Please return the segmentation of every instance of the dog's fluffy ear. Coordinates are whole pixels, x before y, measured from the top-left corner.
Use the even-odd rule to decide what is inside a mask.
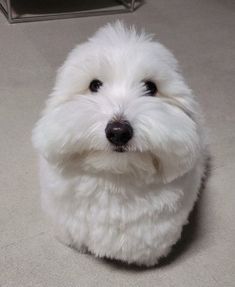
[[[54,134],[54,130],[55,126],[54,125],[52,129],[52,125],[48,122],[47,123],[46,117],[42,117],[37,123],[32,133],[32,141],[33,145],[39,153],[41,156],[50,161],[52,160],[53,162],[53,155],[51,159],[52,152],[50,151],[54,150],[54,154],[56,154],[55,149],[56,151],[56,147],[53,147],[53,141],[54,143],[53,136],[55,139],[56,135]],[[49,130],[52,132],[47,132]],[[49,139],[48,137],[49,134]]]
[[[183,175],[189,171],[192,167],[194,164],[195,159],[191,158],[186,158],[185,160],[173,161],[169,158],[168,160],[167,158],[160,164],[160,168],[162,179],[164,183],[168,183]]]
[[[156,170],[157,175],[159,175],[163,183],[168,183],[183,175],[184,174],[190,169],[188,165],[187,164],[184,166],[179,166],[178,163],[175,163],[169,160],[170,161],[161,161],[157,158],[154,155],[153,160],[153,164]]]
[[[51,113],[46,113],[45,111],[33,130],[32,135],[32,142],[34,146],[38,151],[40,155],[49,161],[55,163],[60,160],[64,157],[65,151],[64,147],[69,139],[64,128],[64,124],[62,124],[62,120],[60,115],[57,111],[57,108],[49,112]]]
[[[198,154],[200,149],[198,142],[192,147],[186,146],[181,150],[185,151],[183,153],[179,151],[173,149],[170,153],[170,151],[167,152],[161,151],[158,157],[158,153],[154,154],[152,152],[152,158],[153,164],[156,170],[156,172],[161,178],[163,183],[168,183],[176,179],[177,178],[182,176],[191,170],[195,164],[198,158]]]

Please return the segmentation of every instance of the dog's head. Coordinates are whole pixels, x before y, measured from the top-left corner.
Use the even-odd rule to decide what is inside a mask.
[[[143,33],[137,34],[135,29],[127,29],[119,22],[100,29],[89,41],[75,48],[59,71],[55,87],[48,101],[47,106],[33,133],[33,141],[35,146],[46,159],[56,166],[72,166],[88,172],[101,172],[119,174],[149,175],[161,178],[164,182],[168,182],[190,170],[197,159],[200,147],[197,119],[196,105],[190,91],[179,72],[177,62],[172,54],[166,48]]]

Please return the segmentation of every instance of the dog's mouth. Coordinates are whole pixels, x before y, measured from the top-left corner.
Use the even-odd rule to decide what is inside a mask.
[[[115,152],[122,153],[127,151],[125,147],[123,146],[116,146],[114,149]]]
[[[115,145],[112,147],[112,151],[116,153],[127,153],[132,152],[130,153],[136,152],[140,152],[136,147],[131,144],[127,143],[129,144],[121,145]]]

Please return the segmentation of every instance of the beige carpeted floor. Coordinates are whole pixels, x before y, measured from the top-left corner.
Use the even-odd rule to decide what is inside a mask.
[[[133,14],[106,16],[12,25],[8,24],[4,17],[0,15],[0,161],[0,286],[14,286],[18,287],[39,286],[54,287],[121,286],[136,287],[140,286],[183,287],[235,287],[235,190],[235,18],[235,2],[227,0],[146,0],[144,5]],[[134,24],[156,34],[158,39],[172,50],[180,61],[188,82],[198,97],[204,111],[207,123],[213,157],[212,175],[191,220],[191,225],[185,229],[182,241],[176,247],[170,258],[154,269],[146,270],[126,267],[119,264],[96,259],[92,256],[79,254],[55,241],[49,227],[40,210],[36,155],[31,145],[31,131],[46,98],[52,87],[56,70],[76,43],[82,42],[100,26],[119,17],[129,24]]]

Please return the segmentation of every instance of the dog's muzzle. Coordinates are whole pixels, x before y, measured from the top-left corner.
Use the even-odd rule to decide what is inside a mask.
[[[106,136],[109,142],[115,146],[115,151],[120,152],[124,151],[122,147],[126,145],[130,140],[133,136],[133,129],[128,121],[121,121],[123,122],[117,121],[112,121],[108,123],[105,130]]]

